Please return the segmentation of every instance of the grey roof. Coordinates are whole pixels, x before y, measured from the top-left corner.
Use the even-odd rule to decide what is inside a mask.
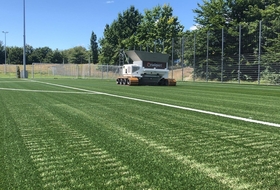
[[[133,50],[129,50],[131,51],[126,51],[126,54],[134,61],[142,61],[159,62],[168,62],[169,56],[168,54],[156,53],[152,53],[143,51]]]

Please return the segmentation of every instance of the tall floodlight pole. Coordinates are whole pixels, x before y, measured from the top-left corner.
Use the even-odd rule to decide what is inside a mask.
[[[25,28],[25,0],[23,0],[23,78],[27,78],[26,73],[26,43]]]
[[[3,31],[1,32],[5,34],[5,44],[4,48],[5,54],[5,65],[6,63],[6,34],[9,32],[7,31]]]

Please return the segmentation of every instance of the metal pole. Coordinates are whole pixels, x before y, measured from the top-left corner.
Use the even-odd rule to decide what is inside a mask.
[[[34,80],[34,63],[32,63],[32,77]]]
[[[222,28],[222,48],[221,63],[221,82],[223,82],[223,73],[224,59],[224,28]]]
[[[239,56],[238,71],[238,82],[240,85],[240,79],[241,65],[241,39],[242,41],[241,37],[242,33],[241,35],[241,24],[239,24]]]
[[[206,80],[208,83],[208,72],[209,58],[209,31],[207,31],[207,50],[206,65]]]
[[[2,31],[3,34],[4,32],[5,38],[5,44],[4,48],[5,54],[5,70],[4,71],[6,75],[6,63],[7,65],[6,59],[7,55],[6,57],[6,34],[9,32],[7,31]]]
[[[77,80],[79,77],[79,66],[80,65],[76,64],[76,74]]]
[[[195,82],[196,72],[196,67],[195,69],[196,65],[196,33],[194,33],[194,48],[193,63],[193,70],[194,68],[193,73],[193,82]]]
[[[258,63],[258,84],[260,84],[260,70],[261,56],[261,45],[262,35],[261,37],[262,31],[262,21],[260,21],[259,24],[259,48]]]
[[[91,66],[90,61],[91,63],[91,56],[89,56],[88,69],[88,77],[91,77]]]
[[[102,67],[102,80],[103,78],[103,74],[104,70],[103,72],[104,68],[104,65],[100,66]]]
[[[184,37],[182,37],[182,58],[181,62],[182,66],[181,64],[182,68],[182,80],[183,82],[184,73],[183,75],[184,69],[184,65],[183,67],[184,61]]]
[[[108,80],[108,74],[109,70],[108,63],[107,65],[107,73],[106,74],[107,76],[106,76]]]
[[[25,28],[25,0],[23,0],[23,78],[27,78],[26,73],[26,43]]]
[[[172,38],[172,79],[173,77],[173,71],[174,57],[174,38]]]

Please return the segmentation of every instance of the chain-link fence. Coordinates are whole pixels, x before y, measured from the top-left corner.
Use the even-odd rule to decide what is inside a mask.
[[[233,25],[222,28],[200,28],[194,31],[186,33],[185,37],[172,39],[172,52],[170,56],[169,71],[170,69],[169,77],[174,78],[178,81],[207,81],[243,83],[268,84],[280,84],[280,23],[266,22],[257,21],[249,23],[241,23],[238,25]],[[122,53],[120,59],[115,65],[73,64],[49,64],[35,63],[31,65],[27,65],[27,69],[29,78],[55,77],[90,78],[113,79],[121,76],[121,71],[120,66],[124,64],[127,58]],[[11,77],[16,77],[17,70],[15,65],[6,65],[4,64],[0,66],[0,76]],[[154,48],[148,48],[140,50],[144,51],[150,51]],[[158,48],[155,45],[154,52]],[[19,65],[21,72],[23,67]],[[164,50],[163,44],[161,50]]]
[[[26,69],[28,73],[28,78],[89,78],[110,79],[114,79],[121,76],[121,69],[119,66],[105,65],[83,64],[56,64],[38,63],[34,63],[31,65],[26,65]],[[17,66],[22,72],[24,66],[20,65],[7,65],[3,64],[5,65],[0,65],[0,76],[13,78],[17,77]]]
[[[172,57],[176,58],[174,64],[178,69],[180,66],[183,71],[186,66],[192,68],[191,78],[189,72],[187,77],[184,71],[180,80],[207,81],[230,82],[242,83],[271,84],[280,84],[280,24],[268,22],[264,23],[257,21],[258,22],[246,23],[241,23],[235,26],[229,26],[225,28],[217,29],[215,28],[199,29],[182,38],[174,38]]]

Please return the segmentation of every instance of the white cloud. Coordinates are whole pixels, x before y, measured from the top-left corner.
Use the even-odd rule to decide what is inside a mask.
[[[197,26],[193,25],[195,26],[191,26],[190,29],[191,31],[196,30],[197,30]]]
[[[200,25],[194,25],[190,27],[190,29],[191,31],[200,29],[201,28],[203,27]]]
[[[110,0],[112,1],[106,1],[106,4],[109,4],[114,3],[114,0]]]

